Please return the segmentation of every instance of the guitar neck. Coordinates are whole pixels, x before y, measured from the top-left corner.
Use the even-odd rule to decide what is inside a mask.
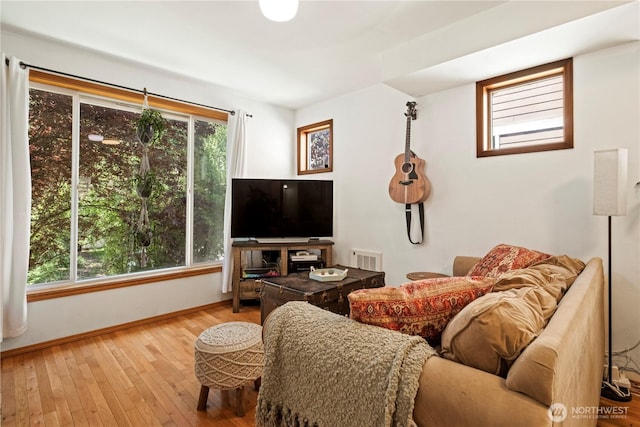
[[[411,123],[412,117],[409,115],[406,120],[406,128],[405,149],[405,155],[404,157],[405,163],[409,163],[410,159],[411,150],[410,149],[410,143]]]

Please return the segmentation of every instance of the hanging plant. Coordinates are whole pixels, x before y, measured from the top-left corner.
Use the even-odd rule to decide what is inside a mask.
[[[145,248],[151,244],[153,234],[151,225],[149,220],[147,206],[147,202],[146,198],[142,198],[142,204],[137,226],[135,232],[136,240],[141,247],[142,245],[141,262],[140,266],[144,267],[146,263],[146,253]]]
[[[141,174],[140,173],[135,175],[134,180],[135,185],[138,196],[142,198],[149,198],[152,194],[157,182],[158,182],[155,175],[152,171],[148,171]]]
[[[161,139],[165,131],[165,121],[159,111],[148,107],[147,91],[145,87],[143,108],[140,116],[136,123],[136,132],[138,139],[142,145],[142,153],[139,171],[134,177],[134,181],[137,193],[141,200],[141,207],[140,214],[137,226],[135,230],[135,239],[140,247],[140,259],[139,266],[144,269],[147,264],[147,247],[151,245],[153,234],[148,215],[147,200],[152,194],[157,183],[156,175],[151,171],[151,167],[149,161],[149,150],[151,145]]]
[[[136,131],[138,139],[143,145],[150,145],[161,139],[165,131],[165,121],[160,112],[160,111],[150,108],[144,108],[139,119],[136,121]]]
[[[151,228],[144,228],[142,229],[137,229],[135,233],[136,240],[139,245],[145,248],[151,245],[153,234]],[[142,266],[145,266],[145,261],[141,262]]]

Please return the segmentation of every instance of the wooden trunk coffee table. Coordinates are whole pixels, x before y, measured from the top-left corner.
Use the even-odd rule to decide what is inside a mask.
[[[350,311],[347,295],[354,290],[360,289],[381,287],[385,286],[384,278],[386,273],[365,270],[337,265],[332,267],[343,270],[348,268],[347,277],[339,281],[322,282],[309,278],[309,272],[292,273],[286,276],[268,278],[262,279],[261,304],[261,322],[262,324],[270,312],[289,301],[305,301],[314,305],[342,315],[349,315]]]

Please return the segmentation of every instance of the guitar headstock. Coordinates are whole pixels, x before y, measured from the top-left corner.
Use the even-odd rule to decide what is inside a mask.
[[[414,101],[410,101],[406,103],[407,108],[407,112],[405,114],[406,117],[411,117],[412,120],[416,120],[416,102]]]

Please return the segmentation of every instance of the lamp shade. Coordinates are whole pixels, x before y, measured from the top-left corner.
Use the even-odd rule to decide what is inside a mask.
[[[626,201],[627,183],[628,151],[625,147],[616,149],[604,150],[594,152],[594,188],[593,211],[593,215],[616,216],[626,215],[627,206]]]
[[[298,7],[298,0],[259,0],[259,5],[262,12],[267,19],[278,22],[283,22],[291,20],[296,15]]]

